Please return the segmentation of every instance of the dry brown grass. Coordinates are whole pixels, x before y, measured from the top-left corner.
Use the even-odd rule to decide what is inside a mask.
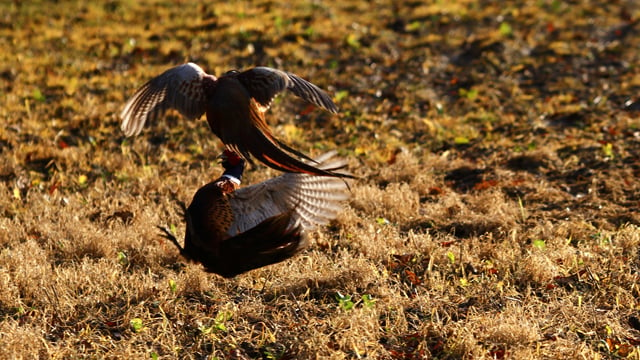
[[[380,1],[288,2],[175,3],[151,1],[1,3],[0,8],[0,195],[0,358],[124,358],[405,359],[438,358],[640,358],[639,272],[640,268],[640,127],[637,98],[640,88],[638,29],[626,20],[640,17],[640,7],[632,2],[570,4],[559,1],[490,3],[463,1],[433,3]],[[203,122],[187,122],[172,112],[135,139],[123,139],[117,116],[127,96],[150,77],[187,59],[214,73],[257,65],[276,66],[302,75],[333,93],[342,111],[336,118],[320,111],[309,112],[291,95],[279,98],[269,115],[277,135],[311,156],[335,147],[350,161],[350,169],[359,176],[348,208],[332,225],[313,234],[310,248],[293,259],[228,280],[204,273],[198,265],[185,262],[155,228],[169,223],[184,231],[175,200],[189,201],[196,189],[221,173],[215,158],[222,148]],[[260,166],[246,173],[246,184],[263,180],[278,173]]]

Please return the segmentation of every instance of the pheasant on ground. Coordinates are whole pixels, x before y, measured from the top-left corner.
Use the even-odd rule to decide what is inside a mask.
[[[267,67],[257,67],[241,72],[232,70],[219,77],[206,73],[195,63],[187,63],[170,69],[146,83],[129,99],[121,113],[122,123],[121,127],[126,136],[138,135],[147,121],[153,121],[168,109],[175,109],[188,119],[196,119],[205,114],[211,130],[218,136],[228,149],[232,150],[251,162],[250,154],[269,167],[282,171],[341,177],[353,177],[314,166],[310,158],[275,138],[265,120],[265,114],[276,95],[286,89],[303,99],[332,113],[337,113],[337,108],[329,96],[320,88],[294,74]]]
[[[166,237],[174,243],[184,257],[202,263],[207,271],[226,277],[232,277],[247,271],[283,261],[295,255],[307,245],[306,233],[320,225],[326,224],[337,216],[350,196],[350,191],[345,179],[296,173],[289,173],[243,188],[238,188],[246,162],[233,152],[226,150],[222,164],[225,170],[220,178],[203,186],[196,192],[190,205],[185,208],[186,232],[183,247],[168,229],[160,227]],[[330,152],[316,159],[319,168],[328,171],[339,171],[345,168],[345,162],[335,158],[335,152]]]

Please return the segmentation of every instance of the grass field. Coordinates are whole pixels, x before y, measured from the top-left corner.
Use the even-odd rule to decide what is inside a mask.
[[[0,2],[0,326],[0,358],[277,359],[527,359],[561,359],[640,358],[640,25],[640,5],[632,1],[338,1],[230,1],[226,5],[213,2],[116,0]],[[216,158],[223,148],[204,121],[187,121],[172,111],[134,138],[123,137],[118,116],[127,98],[148,79],[184,61],[194,61],[212,74],[264,64],[296,73],[327,90],[341,109],[337,116],[310,108],[290,93],[279,97],[267,116],[277,137],[310,156],[337,148],[357,177],[347,209],[329,226],[312,233],[310,247],[296,258],[226,280],[182,259],[172,244],[160,237],[156,225],[174,226],[181,238],[185,227],[175,201],[190,201],[196,189],[222,173]],[[245,173],[245,185],[279,175],[260,164]]]

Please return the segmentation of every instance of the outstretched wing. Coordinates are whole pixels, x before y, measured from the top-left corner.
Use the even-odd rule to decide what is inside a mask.
[[[289,90],[299,97],[332,113],[337,113],[338,109],[328,94],[317,86],[301,78],[294,74],[267,67],[256,67],[237,74],[237,78],[242,82],[256,102],[261,105],[261,111],[266,111],[270,106],[275,96],[286,89]]]
[[[237,190],[229,201],[234,214],[234,221],[229,230],[229,235],[233,236],[253,228],[266,219],[293,210],[292,222],[299,225],[305,230],[310,230],[319,225],[325,224],[336,217],[343,207],[344,202],[350,198],[350,192],[347,182],[341,178],[295,173],[287,173],[278,177],[250,186]],[[335,171],[345,167],[345,161],[333,158],[336,152],[330,152],[316,159],[319,169]]]
[[[139,134],[147,120],[154,120],[168,109],[172,108],[178,110],[181,114],[189,119],[199,118],[205,111],[205,104],[204,83],[208,80],[216,81],[214,77],[205,73],[199,66],[193,63],[188,63],[170,69],[146,83],[129,99],[121,113],[122,124],[121,128],[127,137]]]

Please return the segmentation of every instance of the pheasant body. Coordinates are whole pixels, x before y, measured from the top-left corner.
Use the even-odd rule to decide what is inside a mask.
[[[306,246],[306,233],[318,225],[325,224],[337,216],[345,201],[349,198],[348,185],[340,178],[289,173],[243,188],[238,188],[245,162],[228,150],[223,164],[225,171],[220,178],[202,187],[196,192],[190,205],[184,210],[187,226],[183,248],[175,238],[171,239],[186,257],[203,264],[206,271],[216,273],[225,277],[232,277],[247,271],[282,261],[293,256]],[[332,159],[335,153],[329,153],[317,159],[319,168],[334,171],[342,169],[345,165],[343,161]]]
[[[266,67],[256,67],[242,72],[234,71],[227,72],[219,78],[206,73],[196,64],[188,63],[170,69],[143,85],[129,100],[121,113],[122,123],[121,127],[126,136],[138,135],[147,121],[154,120],[165,111],[171,108],[176,109],[184,116],[190,119],[198,119],[205,113],[211,130],[227,147],[251,162],[253,157],[268,166],[281,171],[340,177],[351,177],[353,176],[318,168],[309,157],[276,139],[265,120],[265,114],[277,94],[285,90],[289,90],[299,97],[332,113],[337,113],[337,108],[329,96],[320,88],[294,74]]]

